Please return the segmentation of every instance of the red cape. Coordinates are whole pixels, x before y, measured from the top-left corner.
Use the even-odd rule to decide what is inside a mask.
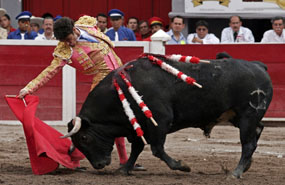
[[[35,115],[39,100],[40,99],[36,96],[29,95],[24,98],[27,104],[27,108],[22,99],[10,97],[5,97],[5,99],[15,115],[22,123],[24,131],[29,152],[30,160],[33,173],[39,175],[48,173],[53,171],[57,169],[60,164],[68,168],[73,169],[80,166],[79,161],[84,159],[84,155],[80,151],[76,149],[71,155],[68,155],[68,150],[72,142],[68,139],[61,139],[62,134],[39,119]]]

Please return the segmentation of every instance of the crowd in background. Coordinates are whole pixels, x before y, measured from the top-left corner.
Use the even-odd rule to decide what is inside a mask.
[[[220,39],[210,32],[208,22],[204,20],[200,20],[195,23],[195,33],[189,33],[186,37],[182,32],[185,27],[185,21],[183,17],[177,16],[171,18],[169,26],[165,24],[165,21],[158,17],[153,17],[148,20],[140,20],[136,17],[130,17],[125,21],[123,12],[117,9],[113,9],[108,12],[108,15],[101,13],[96,15],[98,29],[109,37],[113,41],[151,41],[151,36],[159,30],[163,30],[170,36],[171,40],[166,43],[169,44],[207,44],[230,43],[255,43],[255,38],[250,29],[243,26],[241,18],[238,16],[231,16],[229,19],[229,27],[224,28],[221,33],[221,39]],[[0,8],[0,39],[15,39],[52,40],[56,39],[53,34],[53,23],[62,16],[59,15],[53,18],[53,15],[49,13],[45,13],[42,17],[36,17],[27,11],[22,12],[15,18],[18,22],[18,28],[16,29],[11,26],[10,18],[5,9]],[[284,21],[283,17],[275,17],[271,19],[272,29],[265,32],[261,41],[261,43],[285,43]],[[108,18],[110,21],[111,27],[108,28]]]

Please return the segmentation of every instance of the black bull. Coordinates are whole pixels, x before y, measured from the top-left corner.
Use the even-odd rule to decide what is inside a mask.
[[[121,172],[128,173],[133,167],[137,158],[144,148],[143,140],[137,137],[123,109],[112,80],[116,79],[123,90],[144,132],[144,136],[151,147],[153,155],[161,159],[173,170],[190,171],[189,167],[181,161],[174,160],[164,150],[166,135],[184,128],[192,127],[201,128],[206,136],[210,134],[212,128],[219,122],[228,121],[240,129],[240,137],[242,148],[241,159],[232,174],[239,178],[250,167],[252,156],[257,146],[257,143],[263,129],[261,121],[271,101],[273,92],[270,78],[266,70],[266,66],[259,62],[250,62],[233,58],[212,60],[210,64],[193,64],[181,63],[161,58],[162,60],[195,79],[203,88],[189,85],[176,77],[166,72],[146,58],[141,58],[126,65],[110,73],[87,97],[77,118],[68,124],[69,133],[75,146],[84,154],[95,169],[100,169],[111,163],[111,150],[112,152],[115,137],[127,137],[132,144],[130,157],[127,163],[121,168]],[[146,118],[127,90],[127,86],[118,74],[121,70],[125,73],[152,112],[158,126],[154,126],[150,120]],[[79,128],[77,122],[81,123]]]

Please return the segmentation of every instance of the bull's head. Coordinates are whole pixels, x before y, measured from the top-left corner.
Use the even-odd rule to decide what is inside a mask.
[[[101,169],[110,164],[111,162],[111,153],[113,149],[114,139],[109,137],[105,135],[104,130],[101,125],[97,125],[91,123],[85,119],[83,119],[76,117],[68,123],[68,134],[67,134],[61,138],[71,137],[73,143],[75,147],[79,149],[86,157],[95,169]]]

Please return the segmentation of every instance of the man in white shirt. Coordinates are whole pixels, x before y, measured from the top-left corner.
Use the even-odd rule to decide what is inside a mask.
[[[54,22],[52,17],[48,17],[44,18],[44,19],[42,27],[44,31],[43,34],[38,34],[38,36],[34,39],[37,40],[55,40],[56,38],[54,37],[53,30],[53,26]]]
[[[271,20],[272,26],[273,29],[269,30],[265,32],[261,41],[261,43],[285,43],[285,38],[284,23],[284,19],[285,18],[277,16],[279,17],[275,17]]]
[[[246,43],[253,43],[255,42],[254,37],[251,30],[247,28],[242,26],[242,24],[241,20],[239,16],[231,16],[230,19],[229,27],[223,29],[221,36],[221,43],[239,43],[237,42]]]
[[[212,33],[208,33],[209,29],[208,23],[206,21],[202,20],[201,20],[197,22],[196,23],[196,33],[192,33],[187,36],[187,43],[190,44],[218,44],[220,42],[218,38],[213,34]]]
[[[176,17],[171,18],[171,30],[170,30],[166,33],[171,36],[171,40],[168,41],[167,44],[185,44],[187,43],[186,39],[182,33],[183,28],[184,30],[185,25],[183,17],[179,16],[174,16]]]

